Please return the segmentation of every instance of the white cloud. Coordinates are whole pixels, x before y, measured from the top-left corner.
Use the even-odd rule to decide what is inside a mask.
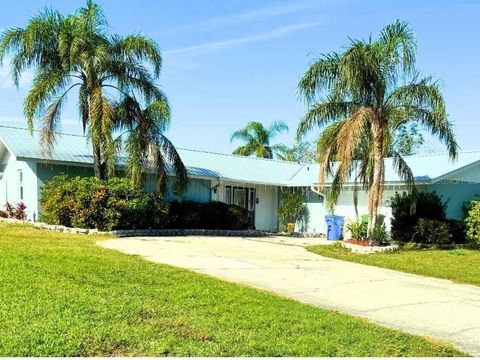
[[[277,6],[273,6],[254,10],[242,13],[206,20],[173,28],[162,32],[160,36],[170,35],[171,34],[191,30],[212,29],[239,24],[245,22],[257,20],[267,19],[271,17],[279,16],[311,9],[318,8],[324,5],[326,1],[315,0],[317,1],[290,3]]]
[[[294,32],[300,31],[306,29],[320,26],[322,22],[309,22],[311,23],[306,23],[291,25],[260,33],[234,39],[223,41],[213,42],[181,48],[164,51],[164,55],[173,55],[187,53],[196,53],[194,54],[213,52],[229,48],[240,45],[279,38]]]
[[[4,58],[2,67],[0,65],[0,88],[3,89],[15,88],[12,78],[10,68],[10,58]],[[32,69],[26,69],[23,73],[20,79],[19,84],[19,88],[28,87],[31,83],[33,79],[34,74]]]

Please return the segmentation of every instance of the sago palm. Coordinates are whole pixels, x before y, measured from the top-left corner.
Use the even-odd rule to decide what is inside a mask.
[[[262,158],[269,158],[271,159],[280,152],[285,151],[285,146],[281,144],[271,144],[274,138],[279,134],[288,130],[288,126],[284,123],[280,121],[273,122],[267,129],[262,123],[253,121],[247,124],[244,128],[233,133],[230,140],[232,142],[236,140],[244,142],[244,144],[233,151],[233,154],[245,156],[254,156]]]
[[[39,119],[42,127],[42,142],[47,150],[51,150],[55,140],[55,134],[61,125],[61,112],[69,94],[77,96],[81,123],[92,141],[95,176],[105,178],[114,168],[116,145],[112,135],[114,110],[112,106],[112,101],[129,97],[145,103],[167,101],[165,96],[155,84],[155,80],[159,77],[162,61],[159,49],[155,42],[143,35],[132,35],[124,37],[109,34],[106,20],[100,7],[92,1],[88,0],[87,6],[66,17],[54,10],[47,10],[32,18],[25,28],[14,28],[5,30],[0,40],[0,55],[2,59],[7,54],[12,54],[11,66],[14,83],[18,85],[19,77],[28,68],[33,68],[35,73],[32,86],[24,102],[24,111],[30,128],[33,128],[34,120]]]
[[[451,124],[448,120],[444,102],[438,82],[432,81],[431,77],[419,78],[415,68],[416,45],[413,33],[408,24],[397,21],[383,28],[377,40],[352,40],[349,46],[341,53],[331,53],[323,55],[312,63],[299,82],[298,91],[308,105],[308,110],[300,122],[297,132],[299,138],[314,127],[323,128],[319,141],[319,161],[320,165],[319,184],[323,188],[327,177],[331,177],[331,185],[328,191],[329,206],[335,204],[342,189],[342,185],[351,181],[361,182],[368,193],[369,229],[375,224],[379,207],[382,203],[385,173],[384,158],[389,155],[393,156],[396,170],[401,178],[412,187],[414,183],[413,174],[400,154],[391,147],[393,133],[401,126],[413,122],[417,123],[445,143],[452,159],[457,155],[457,146]]]

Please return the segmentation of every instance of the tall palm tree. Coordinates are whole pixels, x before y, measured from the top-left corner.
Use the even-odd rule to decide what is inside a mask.
[[[0,39],[0,59],[9,53],[13,55],[11,63],[13,81],[17,85],[21,75],[27,68],[33,68],[35,72],[32,86],[24,102],[24,111],[31,130],[35,120],[39,118],[42,128],[42,143],[49,152],[55,143],[55,135],[61,124],[61,112],[69,94],[76,94],[82,126],[92,142],[95,175],[100,178],[104,178],[113,172],[117,147],[112,135],[112,130],[115,126],[113,119],[114,109],[112,103],[115,99],[119,100],[129,98],[139,102],[150,103],[164,102],[168,106],[166,97],[155,84],[155,80],[159,78],[162,61],[160,50],[154,41],[142,35],[131,35],[124,37],[108,33],[108,25],[101,8],[91,0],[88,0],[85,7],[66,17],[53,10],[46,10],[29,20],[26,28],[11,28],[4,31]],[[154,70],[149,72],[148,65]]]
[[[332,183],[328,193],[328,201],[330,205],[336,203],[343,184],[353,179],[362,183],[368,194],[369,230],[375,224],[379,207],[382,202],[385,172],[384,157],[391,153],[398,174],[410,185],[414,185],[413,174],[400,154],[391,148],[392,134],[401,126],[413,122],[418,123],[445,143],[451,158],[456,158],[458,147],[445,109],[445,105],[438,82],[432,81],[431,77],[419,78],[415,68],[416,45],[412,31],[408,24],[397,20],[383,29],[377,40],[353,40],[344,52],[325,54],[312,63],[299,82],[298,91],[308,104],[308,110],[300,122],[297,132],[298,138],[316,126],[323,128],[319,141],[319,162],[321,166],[318,183],[323,187],[327,176],[331,176]]]
[[[280,152],[285,150],[285,146],[281,144],[275,144],[271,145],[272,140],[279,134],[288,130],[288,126],[283,122],[279,121],[273,122],[267,129],[262,123],[253,121],[247,124],[244,128],[233,133],[230,140],[232,142],[236,140],[243,141],[245,144],[235,149],[232,153],[237,155],[250,156],[254,155],[257,157],[271,159]]]

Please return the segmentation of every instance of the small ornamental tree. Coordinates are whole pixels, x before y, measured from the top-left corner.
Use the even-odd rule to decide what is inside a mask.
[[[295,223],[300,222],[301,228],[302,231],[306,230],[309,218],[309,212],[307,206],[304,204],[305,200],[302,195],[296,192],[290,191],[283,192],[278,211],[279,217],[283,224],[283,228],[287,223]]]

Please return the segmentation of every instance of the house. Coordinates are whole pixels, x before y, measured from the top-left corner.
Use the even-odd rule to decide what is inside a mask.
[[[316,187],[319,170],[319,165],[247,157],[186,149],[178,149],[192,179],[187,192],[182,199],[201,202],[220,201],[236,204],[245,208],[250,212],[254,226],[258,229],[275,231],[279,228],[277,212],[282,193],[286,189],[292,189],[303,194],[310,213],[310,218],[307,229],[308,233],[325,233],[324,217],[327,213],[323,195]],[[49,154],[43,151],[39,141],[39,132],[35,131],[31,134],[27,129],[0,126],[0,204],[25,202],[29,219],[37,219],[41,211],[39,200],[43,184],[57,174],[64,173],[70,176],[93,176],[93,164],[90,144],[85,136],[67,134],[59,134],[54,150]],[[447,217],[452,218],[462,218],[462,203],[480,194],[480,151],[460,152],[457,161],[451,162],[446,154],[419,155],[406,157],[407,162],[413,171],[419,190],[434,190],[448,200]],[[390,214],[389,199],[396,192],[406,191],[406,187],[394,170],[392,159],[386,159],[384,203],[380,211],[389,222]],[[356,183],[346,184],[334,212],[352,219],[356,216],[352,197]],[[358,215],[367,212],[367,193],[358,190]],[[154,190],[154,174],[148,174],[145,184],[146,190]],[[175,196],[167,190],[167,200],[175,200]]]

